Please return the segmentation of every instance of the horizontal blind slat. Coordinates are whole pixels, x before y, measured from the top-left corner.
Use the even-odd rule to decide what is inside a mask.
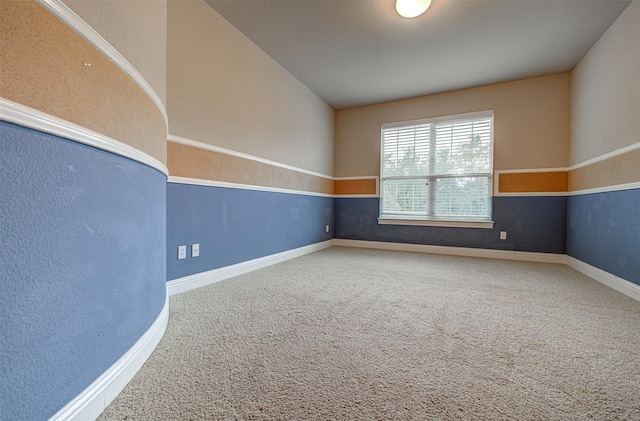
[[[493,117],[485,114],[471,118],[458,118],[451,120],[443,120],[439,118],[431,122],[426,121],[408,125],[382,128],[382,200],[381,213],[386,214],[451,216],[476,218],[489,217],[492,165],[492,135]],[[433,192],[434,198],[428,197]]]

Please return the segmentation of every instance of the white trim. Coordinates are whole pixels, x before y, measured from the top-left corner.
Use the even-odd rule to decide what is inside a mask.
[[[167,182],[169,183],[195,185],[215,187],[230,188],[247,190],[271,192],[304,195],[335,198],[379,198],[379,194],[346,194],[336,195],[332,194],[306,191],[254,185],[236,183],[201,179],[175,176],[169,176]]]
[[[79,125],[21,104],[0,97],[0,120],[15,124],[68,139],[80,143],[125,157],[149,166],[168,176],[168,168],[157,159],[129,145]]]
[[[580,168],[616,157],[633,151],[640,148],[640,141],[629,145],[595,157],[573,165],[566,167],[547,168],[519,169],[498,170],[494,170],[495,173],[518,173],[541,172],[553,172],[572,171]]]
[[[549,263],[564,264],[566,255],[560,254],[499,250],[472,248],[444,246],[425,245],[419,244],[398,243],[370,241],[339,239],[334,239],[334,245],[338,246],[364,248],[384,250],[402,251],[449,255],[469,257],[490,258],[497,259]]]
[[[333,239],[322,242],[251,260],[246,261],[236,264],[180,278],[167,282],[167,291],[170,296],[198,288],[233,277],[237,276],[308,254],[333,246]]]
[[[627,146],[595,157],[569,167],[568,168],[569,171],[600,162],[635,150],[640,148],[640,141],[635,143]]]
[[[566,256],[566,264],[572,268],[621,293],[635,300],[640,302],[640,286],[625,279],[614,275],[570,256]]]
[[[559,167],[557,168],[545,168],[525,169],[521,169],[499,170],[494,170],[494,173],[499,174],[507,174],[530,173],[534,173],[557,172],[565,172],[569,170],[567,167]]]
[[[539,197],[560,196],[567,196],[570,194],[566,192],[511,192],[507,193],[494,193],[493,197]]]
[[[226,182],[198,179],[185,177],[169,176],[167,182],[171,183],[180,184],[198,185],[203,186],[218,187],[238,189],[271,192],[303,195],[325,197],[333,198],[335,195],[322,193],[296,190],[271,187]]]
[[[331,176],[307,170],[286,164],[262,158],[252,155],[235,151],[203,142],[178,136],[170,134],[168,136],[168,141],[188,146],[237,157],[250,160],[257,162],[290,170],[306,174],[331,180],[335,179]]]
[[[530,169],[514,170],[496,170],[494,180],[494,197],[519,196],[572,196],[596,193],[601,193],[635,189],[640,188],[640,182],[635,182],[578,190],[567,192],[499,192],[499,179],[501,174],[529,173],[542,172],[552,172],[571,171],[584,165],[579,163],[579,166],[564,168]],[[640,142],[630,147],[620,149],[611,153],[610,158],[637,149]],[[594,159],[592,163],[602,161],[602,159]],[[623,153],[619,151],[624,150]]]
[[[360,180],[375,179],[379,179],[379,177],[377,176],[355,176],[351,177],[334,177],[334,180],[338,181],[347,180]]]
[[[217,181],[175,176],[170,176],[168,182],[197,185],[232,188],[261,191],[311,195],[324,197],[355,198],[376,198],[380,197],[380,180],[378,176],[333,177],[328,175],[322,174],[285,164],[244,153],[209,144],[199,141],[169,134],[168,141],[175,143],[236,157],[253,161],[281,168],[327,179],[332,181],[349,180],[361,180],[374,179],[376,182],[376,194],[358,194],[338,195],[272,187],[265,187],[261,186]]]
[[[493,197],[510,196],[566,196],[624,190],[639,188],[640,182],[635,182],[588,189],[579,190],[568,192],[499,192],[499,178],[501,174],[539,173],[552,172],[568,172],[633,151],[640,148],[640,141],[633,144],[568,167],[540,168],[509,169],[505,170],[494,170],[493,185]],[[366,179],[375,177],[379,179],[377,176],[363,176],[361,177],[340,177],[335,179]],[[353,195],[349,197],[366,197]],[[341,198],[347,196],[337,196]]]
[[[154,103],[163,116],[167,133],[168,131],[168,117],[165,105],[153,88],[131,63],[95,30],[72,10],[60,0],[37,0],[37,2],[57,17],[99,50],[131,78],[135,81],[138,85],[149,97]]]
[[[628,183],[587,189],[577,190],[569,192],[536,192],[494,193],[494,197],[508,197],[531,196],[539,196],[537,197],[546,196],[574,196],[598,193],[603,193],[628,190],[636,189],[640,189],[640,182]]]
[[[596,188],[586,189],[573,191],[568,193],[568,196],[572,196],[589,194],[596,193],[602,193],[618,191],[636,189],[640,189],[640,180],[639,182],[635,182]]]
[[[545,263],[564,264],[609,287],[635,300],[640,302],[640,286],[632,282],[595,267],[565,254],[557,254],[515,251],[470,248],[414,244],[340,239],[333,239],[334,246],[362,248],[384,250],[414,252],[449,255],[469,257],[487,258]]]
[[[333,197],[338,198],[380,198],[379,194],[337,194]]]
[[[455,247],[436,246],[338,239],[327,241],[248,261],[218,269],[169,281],[166,285],[167,292],[163,308],[154,322],[141,338],[115,363],[88,387],[49,419],[52,420],[75,420],[96,419],[124,388],[141,368],[158,344],[166,330],[169,318],[169,297],[184,292],[256,270],[333,246],[428,253],[472,257],[489,258],[559,264],[565,264],[599,282],[640,302],[640,286],[567,255]]]
[[[568,168],[548,168],[546,169],[518,170],[495,170],[497,177],[494,177],[494,197],[510,197],[529,196],[533,197],[538,196],[568,196],[593,193],[626,190],[640,188],[640,182],[636,182],[597,188],[580,190],[572,192],[501,192],[497,192],[498,188],[499,175],[502,173],[517,173],[540,172],[553,172],[568,171]],[[376,194],[353,194],[335,195],[336,198],[379,198],[379,177],[375,176],[360,176],[356,177],[336,177],[335,180],[349,180],[376,179]]]
[[[415,219],[399,219],[380,217],[378,220],[378,224],[383,225],[394,225],[417,226],[431,226],[444,227],[467,228],[492,229],[496,221],[471,221],[439,220]]]
[[[159,315],[151,326],[130,349],[88,387],[50,418],[50,420],[95,420],[124,388],[144,364],[158,344],[166,329],[169,317],[169,296],[167,293],[164,305]]]

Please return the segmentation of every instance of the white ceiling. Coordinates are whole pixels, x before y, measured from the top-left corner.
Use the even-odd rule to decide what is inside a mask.
[[[204,0],[214,9],[297,78],[333,107],[340,109],[512,80],[570,71],[629,4],[628,0],[435,0],[423,16],[409,20],[396,15],[393,0],[238,0],[234,1]]]

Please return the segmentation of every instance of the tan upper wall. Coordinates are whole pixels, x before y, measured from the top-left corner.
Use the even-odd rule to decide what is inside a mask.
[[[327,175],[333,175],[334,110],[296,79],[201,0],[193,1],[168,1],[167,107],[169,118],[169,130],[171,134],[207,143]]]
[[[101,52],[81,36],[51,13],[34,1],[13,1],[1,0],[0,5],[0,90],[0,97],[66,120],[123,142],[166,163],[166,125],[163,115],[149,96],[124,72]]]
[[[116,1],[92,0],[63,0],[63,2],[94,29],[134,66],[151,86],[166,106],[166,50],[167,28],[167,7],[166,0],[156,0],[150,1],[138,0]]]
[[[584,57],[572,72],[571,117],[571,130],[570,143],[571,149],[570,164],[573,165],[640,141],[640,0],[635,0],[625,10]]]
[[[485,110],[494,110],[494,170],[566,167],[568,160],[570,73],[559,74],[467,89],[362,107],[336,111],[336,158],[335,177],[379,175],[380,163],[380,129],[382,124]]]

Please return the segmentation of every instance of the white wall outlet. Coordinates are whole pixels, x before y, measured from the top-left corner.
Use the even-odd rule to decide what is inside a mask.
[[[325,232],[328,233],[329,233],[330,227],[328,224],[325,226]]]
[[[500,231],[500,239],[502,240],[506,240],[507,238],[507,232],[505,231]]]
[[[178,246],[178,258],[179,260],[186,259],[186,245],[181,245],[183,246]]]
[[[199,244],[192,244],[191,249],[191,256],[194,257],[198,257],[199,255]]]

